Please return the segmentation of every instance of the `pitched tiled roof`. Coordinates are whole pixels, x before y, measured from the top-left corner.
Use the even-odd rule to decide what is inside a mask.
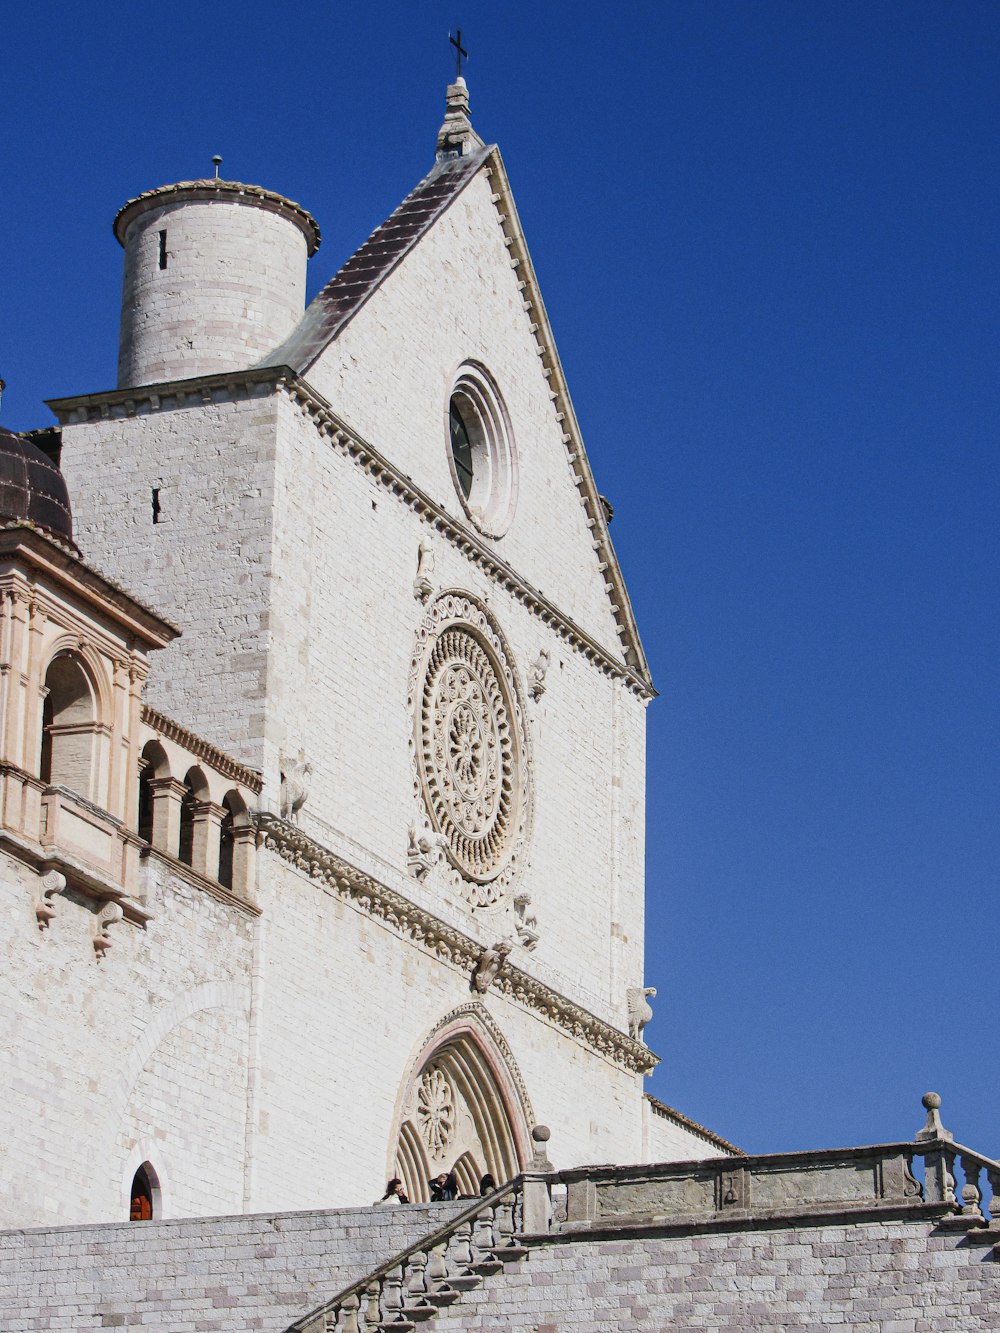
[[[315,298],[288,339],[260,362],[261,366],[287,365],[300,374],[306,370],[421,238],[476,174],[493,149],[488,146],[467,155],[444,157],[363,244]]]

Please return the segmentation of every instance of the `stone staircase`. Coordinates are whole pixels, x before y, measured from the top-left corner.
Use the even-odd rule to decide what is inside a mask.
[[[533,1204],[547,1207],[548,1193],[545,1181],[519,1175],[496,1193],[474,1202],[462,1213],[289,1327],[288,1333],[409,1333],[432,1322],[436,1314],[482,1284],[485,1279],[526,1258],[529,1249],[519,1240],[525,1228],[525,1195],[527,1187],[530,1214]]]

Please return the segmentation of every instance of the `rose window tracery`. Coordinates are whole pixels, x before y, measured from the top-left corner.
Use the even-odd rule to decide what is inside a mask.
[[[454,1133],[456,1113],[454,1092],[449,1081],[440,1069],[432,1067],[425,1071],[421,1077],[417,1092],[416,1119],[421,1136],[431,1156],[440,1156],[448,1146]]]
[[[526,837],[528,808],[525,774],[526,739],[514,676],[502,641],[485,612],[470,599],[452,593],[432,606],[414,668],[415,746],[419,785],[433,828],[443,836],[446,855],[475,907],[498,902],[508,888]]]

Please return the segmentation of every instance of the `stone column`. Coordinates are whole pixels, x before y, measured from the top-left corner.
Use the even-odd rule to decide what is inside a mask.
[[[182,801],[187,792],[186,784],[170,776],[150,780],[149,784],[153,801],[153,815],[152,846],[176,858],[179,850]]]
[[[194,802],[193,816],[192,868],[208,878],[218,879],[221,826],[226,812],[225,808],[209,800]]]

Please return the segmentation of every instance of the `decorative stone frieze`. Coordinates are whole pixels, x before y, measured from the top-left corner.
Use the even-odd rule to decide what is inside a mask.
[[[440,960],[470,975],[480,958],[482,945],[461,931],[361,871],[305,834],[300,828],[266,811],[255,811],[252,816],[264,847],[366,914],[413,941]],[[519,1004],[543,1015],[549,1022],[596,1053],[634,1074],[650,1074],[660,1060],[648,1048],[507,961],[491,988]]]

